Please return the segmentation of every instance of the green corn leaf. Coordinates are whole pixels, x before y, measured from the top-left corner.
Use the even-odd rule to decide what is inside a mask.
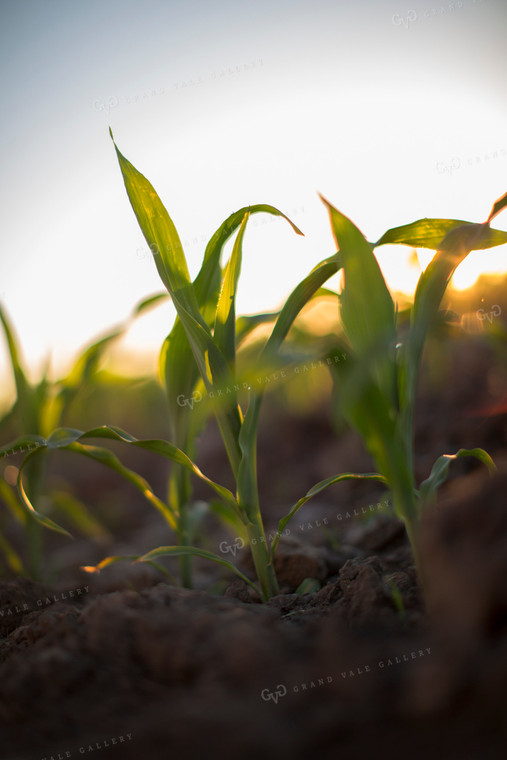
[[[400,347],[397,355],[400,408],[399,433],[404,438],[407,453],[411,451],[413,436],[413,413],[415,401],[417,378],[423,350],[428,332],[437,319],[439,308],[449,282],[456,268],[466,257],[470,251],[500,244],[507,241],[496,239],[492,241],[489,222],[482,224],[462,223],[453,226],[437,244],[437,250],[432,260],[420,277],[415,294],[411,317],[410,331]],[[490,217],[503,208],[504,198],[494,204]],[[432,233],[440,233],[438,226]]]
[[[198,556],[212,561],[223,566],[232,571],[259,594],[258,590],[254,583],[235,566],[230,562],[211,552],[191,546],[162,546],[151,551],[139,558],[138,562],[145,562],[153,560],[163,556]]]
[[[19,437],[12,442],[0,448],[0,458],[15,455],[21,453],[26,453],[47,445],[47,440],[41,436],[29,434],[30,435],[23,435]]]
[[[211,513],[215,514],[224,525],[230,526],[233,536],[240,536],[246,543],[248,539],[248,534],[245,528],[244,522],[238,519],[237,513],[231,508],[229,504],[218,499],[214,499],[209,502],[208,507]]]
[[[147,242],[153,252],[159,274],[169,292],[185,331],[195,362],[209,391],[215,383],[226,386],[232,384],[232,378],[226,359],[213,340],[209,326],[201,314],[194,287],[190,280],[186,261],[178,234],[170,217],[151,184],[120,152],[115,144],[116,151],[129,199]],[[228,408],[217,408],[217,418],[232,468],[236,473],[240,456],[237,443],[241,421],[241,416],[236,399],[232,398]]]
[[[134,308],[130,316],[124,324],[109,332],[101,338],[96,340],[83,351],[76,361],[72,369],[65,379],[61,381],[66,388],[75,388],[87,383],[95,372],[105,352],[111,345],[115,341],[125,333],[135,319],[161,302],[169,297],[169,293],[161,292],[152,295],[141,300]]]
[[[259,502],[257,480],[257,433],[262,397],[262,393],[252,394],[240,433],[239,440],[239,445],[241,452],[241,457],[237,480],[237,496],[240,507],[246,514],[251,522],[255,522],[259,514]]]
[[[187,336],[192,348],[194,356],[199,366],[201,376],[209,392],[216,386],[233,388],[234,382],[232,373],[223,354],[210,336],[188,313],[180,314]],[[238,437],[242,422],[242,418],[235,393],[231,393],[229,402],[226,406],[221,404],[215,406],[215,412],[233,472],[236,473],[239,462]]]
[[[201,471],[185,453],[169,442],[157,439],[138,439],[118,427],[112,426],[103,426],[84,432],[79,430],[67,428],[58,429],[52,433],[48,440],[40,444],[38,450],[33,452],[23,461],[23,468],[28,458],[36,454],[45,447],[52,449],[68,449],[73,450],[100,461],[113,469],[135,485],[158,508],[162,509],[162,503],[155,503],[151,489],[144,479],[136,473],[123,466],[114,454],[106,449],[100,449],[94,446],[82,446],[79,442],[89,438],[102,438],[121,442],[159,454],[184,467],[201,480],[206,483],[240,515],[236,500],[230,491],[207,477]],[[170,514],[164,513],[168,520]],[[29,509],[33,510],[32,504]]]
[[[89,385],[95,375],[106,352],[114,342],[123,336],[133,321],[154,306],[169,296],[164,292],[155,294],[140,301],[134,308],[128,320],[121,326],[111,331],[85,348],[66,377],[59,381],[55,386],[60,388],[56,396],[51,397],[48,388],[40,401],[41,417],[41,432],[45,433],[61,424],[73,401],[83,387]]]
[[[240,209],[229,216],[215,232],[207,245],[201,269],[193,283],[199,307],[203,310],[207,307],[214,321],[222,278],[220,259],[223,247],[229,238],[241,224],[246,214],[251,214],[263,212],[280,216],[287,220],[297,234],[303,234],[287,216],[274,207],[266,204],[258,204]],[[186,344],[185,333],[178,317],[171,334],[167,339],[160,358],[160,374],[165,383],[171,382],[171,391],[168,395],[173,399],[182,394],[188,399],[197,381],[198,374],[195,370],[192,353]],[[252,328],[248,320],[269,320],[268,315],[257,316],[250,318],[244,318],[238,337],[238,343]]]
[[[411,410],[415,402],[416,380],[426,336],[437,316],[441,301],[451,278],[456,268],[466,257],[470,251],[480,246],[489,233],[488,224],[472,224],[468,223],[451,229],[440,242],[438,250],[430,263],[420,277],[415,294],[411,318],[411,329],[398,355],[401,408],[410,410],[408,416],[412,416]],[[409,422],[405,420],[407,427]]]
[[[80,431],[67,429],[60,429],[51,435],[46,446],[51,449],[66,449],[79,453],[103,464],[112,469],[137,488],[146,499],[161,512],[161,513],[175,531],[177,526],[175,517],[171,509],[156,496],[147,481],[135,472],[124,466],[116,456],[109,450],[100,447],[78,444],[78,440],[87,436]],[[24,488],[23,481],[23,471],[28,461],[41,451],[43,447],[39,449],[26,457],[19,470],[18,477],[18,489],[23,502],[27,510],[41,525],[72,538],[70,533],[48,517],[38,512],[31,502]],[[69,503],[63,511],[68,512]]]
[[[76,442],[65,447],[72,451],[75,451],[102,463],[115,471],[119,474],[126,480],[133,484],[148,501],[161,513],[173,530],[178,530],[178,516],[174,509],[167,505],[156,496],[147,481],[137,473],[124,466],[116,456],[109,450],[102,447],[84,445]],[[85,433],[81,438],[87,437]]]
[[[488,453],[481,448],[476,448],[472,449],[460,449],[456,454],[440,456],[433,465],[431,472],[428,478],[424,480],[420,487],[420,496],[421,500],[424,505],[434,502],[438,488],[447,480],[449,468],[451,463],[457,459],[465,457],[473,457],[485,465],[491,473],[496,470],[496,466]]]
[[[322,284],[339,270],[339,264],[336,255],[318,264],[303,281],[298,284],[284,304],[268,340],[257,363],[258,370],[274,366],[273,362],[278,361],[277,353],[279,348],[301,310],[322,288]],[[256,445],[258,424],[263,393],[262,388],[252,393],[238,441],[241,453],[237,479],[238,500],[252,521],[258,512]]]
[[[386,478],[378,473],[342,473],[321,481],[314,485],[292,508],[289,513],[282,518],[279,522],[277,532],[273,539],[270,550],[271,561],[273,561],[275,552],[284,529],[292,518],[306,502],[332,485],[347,480],[371,480],[387,484]]]
[[[333,370],[339,378],[339,405],[345,418],[360,434],[367,449],[370,453],[378,470],[386,479],[390,489],[397,495],[394,506],[397,514],[401,517],[400,508],[409,516],[417,510],[414,495],[411,452],[400,432],[399,416],[393,412],[388,399],[384,396],[376,380],[369,371],[369,367],[349,356],[347,361],[333,366]],[[403,507],[397,502],[403,493]]]
[[[236,322],[236,345],[238,346],[245,341],[258,326],[276,321],[280,313],[279,311],[277,312],[273,312],[237,317]]]
[[[95,566],[82,566],[81,569],[89,573],[100,573],[104,568],[121,561],[130,561],[132,564],[140,559],[140,555],[116,555],[107,557]],[[167,571],[163,566],[158,563],[152,561],[148,563],[163,575],[169,579],[172,584],[177,586],[178,584],[174,576]]]
[[[296,589],[295,593],[299,595],[309,594],[313,594],[319,591],[321,587],[321,582],[313,578],[305,578]]]
[[[339,259],[335,255],[318,264],[304,280],[299,283],[287,299],[277,319],[270,336],[264,347],[258,362],[259,369],[275,366],[279,363],[278,350],[302,308],[318,293],[324,283],[340,269]],[[238,497],[243,506],[252,517],[255,515],[258,498],[256,480],[256,444],[258,423],[263,392],[262,388],[251,394],[249,405],[238,440],[241,453],[237,477]]]
[[[159,275],[174,301],[178,301],[198,321],[200,316],[181,242],[173,222],[150,182],[121,154],[110,131],[129,199],[145,239],[153,254]]]
[[[241,267],[242,255],[242,242],[249,215],[247,211],[243,219],[234,244],[232,254],[225,270],[217,306],[214,330],[214,340],[232,368],[234,368],[236,347],[236,317],[235,306],[236,294]]]
[[[281,311],[245,316],[241,316],[236,319],[236,341],[237,345],[243,342],[259,325],[274,322],[279,318]],[[308,297],[303,296],[301,300],[302,304],[301,306],[293,304],[295,315],[292,319],[288,318],[287,323],[290,327],[303,307],[308,303],[319,298],[338,298],[338,294],[332,290],[324,287],[320,287]],[[338,267],[335,263],[331,263],[329,270],[333,273],[327,275],[326,279],[336,273]],[[323,270],[319,270],[319,278],[322,277]],[[282,324],[278,328],[281,331]],[[287,334],[288,330],[284,333]]]
[[[100,562],[96,565],[92,566],[81,566],[80,570],[81,569],[89,573],[100,573],[103,569],[121,561],[127,561],[134,562],[139,559],[140,555],[114,555],[106,558]]]
[[[167,337],[161,352],[159,363],[161,377],[165,385],[173,422],[172,437],[179,447],[186,450],[194,435],[198,433],[198,429],[189,430],[192,423],[199,422],[198,415],[192,415],[190,421],[187,407],[197,396],[196,388],[199,378],[199,373],[183,327],[177,318],[171,334]],[[262,212],[280,216],[287,220],[297,234],[303,235],[287,216],[274,207],[264,204],[259,204],[245,207],[230,215],[216,231],[207,245],[202,266],[194,282],[196,297],[203,314],[208,313],[215,321],[222,277],[220,259],[224,244],[242,223],[246,215]],[[238,343],[246,337],[256,324],[269,319],[268,315],[257,316],[245,319],[237,325],[238,334],[236,338]],[[238,402],[234,395],[228,395],[228,401],[231,408],[229,425],[239,435],[239,428],[235,408]],[[224,376],[221,383],[222,387],[233,387],[232,376]],[[220,381],[216,374],[213,384],[217,388]],[[241,245],[241,238],[236,243]]]
[[[23,461],[18,472],[17,485],[19,494],[28,514],[32,516],[37,522],[47,528],[63,535],[69,538],[73,538],[71,534],[64,528],[46,516],[36,510],[32,504],[25,490],[23,482],[23,472],[27,464],[40,454],[46,447],[39,447],[38,449],[28,454]]]
[[[45,393],[40,404],[41,432],[46,433],[62,422],[72,403],[83,387],[89,385],[99,366],[104,354],[114,342],[124,333],[126,328],[122,327],[111,332],[96,341],[85,349],[77,359],[68,375],[58,382],[55,387],[60,388],[53,398],[49,392]]]
[[[76,361],[71,371],[62,382],[65,391],[74,391],[79,389],[81,385],[87,383],[95,372],[105,352],[115,340],[121,336],[125,330],[124,328],[119,328],[102,337],[86,348]]]
[[[417,248],[437,249],[447,233],[456,228],[473,224],[462,220],[430,218],[424,218],[409,224],[390,229],[372,246],[376,247],[387,244],[401,244]],[[507,232],[493,229],[489,229],[487,234],[477,243],[477,249],[484,249],[507,243]]]
[[[236,224],[241,222],[244,215],[238,220],[234,219],[218,230],[206,252],[201,273],[196,279],[196,284],[191,283],[181,243],[174,224],[151,184],[119,151],[113,139],[122,174],[130,201],[148,245],[153,252],[159,274],[170,294],[184,329],[201,376],[209,392],[214,385],[221,387],[232,387],[233,381],[226,358],[213,339],[209,326],[199,307],[206,313],[209,299],[219,283],[219,256],[223,244]],[[229,403],[225,408],[223,404],[215,409],[218,422],[233,472],[237,473],[240,457],[238,438],[242,419],[235,395],[231,394]],[[169,377],[167,359],[171,352],[165,350],[165,378]],[[273,213],[280,214],[277,210],[269,210]]]
[[[129,199],[142,231],[150,248],[154,253],[155,262],[160,276],[170,294],[189,340],[196,363],[205,382],[212,383],[208,373],[208,360],[213,380],[217,375],[219,380],[227,376],[227,363],[212,339],[209,327],[201,315],[194,288],[191,282],[186,261],[178,234],[170,217],[151,184],[121,153],[115,144],[116,151]]]
[[[487,224],[489,224],[493,218],[499,214],[507,205],[507,192],[502,197],[495,202],[493,206],[489,216],[487,220]]]
[[[258,204],[242,208],[230,215],[215,232],[207,244],[202,266],[194,282],[194,286],[198,301],[201,307],[210,304],[214,317],[221,283],[220,257],[223,247],[227,240],[241,224],[246,213],[250,215],[263,212],[284,218],[298,235],[303,235],[300,229],[284,214],[273,206],[266,204]]]
[[[396,342],[396,320],[394,304],[370,245],[355,225],[321,196],[322,201],[327,207],[335,240],[341,255],[341,261],[344,271],[345,283],[340,298],[340,308],[341,318],[345,332],[356,355],[363,360],[367,357],[374,357],[374,362],[370,361],[370,372],[377,382],[384,398],[388,400],[393,410],[397,408],[396,366],[394,354]],[[375,352],[376,347],[382,349]]]
[[[25,430],[39,430],[39,417],[38,410],[34,402],[33,390],[28,380],[22,365],[20,355],[20,350],[16,336],[5,311],[0,304],[0,322],[2,325],[5,336],[16,387],[17,401],[17,409],[20,416],[21,427]]]
[[[297,285],[286,300],[263,351],[263,357],[267,359],[269,365],[269,358],[276,354],[301,310],[314,296],[328,279],[338,272],[343,265],[338,253],[321,262]]]
[[[406,619],[406,611],[405,606],[403,601],[403,597],[398,587],[392,578],[387,575],[384,580],[389,589],[393,603],[402,620],[405,621]]]
[[[167,292],[159,292],[141,300],[133,309],[132,316],[135,317],[140,315],[154,306],[157,305],[163,301],[167,300],[171,295]]]
[[[193,398],[195,389],[200,376],[199,370],[194,358],[182,323],[178,318],[163,344],[159,359],[159,372],[166,391],[170,414],[171,436],[176,445],[185,450],[188,444],[188,413],[187,408],[189,401]]]

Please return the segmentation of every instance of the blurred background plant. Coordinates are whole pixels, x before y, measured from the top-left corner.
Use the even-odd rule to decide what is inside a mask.
[[[12,406],[5,411],[0,419],[0,434],[9,441],[27,433],[44,440],[54,428],[63,425],[69,420],[76,400],[87,398],[97,389],[98,379],[106,352],[126,331],[134,319],[156,304],[166,294],[157,294],[138,303],[126,323],[110,331],[87,346],[77,358],[67,375],[56,381],[49,380],[50,363],[48,359],[39,381],[30,382],[22,357],[20,343],[4,307],[0,306],[0,319],[15,383],[16,398]],[[0,504],[3,508],[0,526],[0,547],[4,568],[39,581],[45,576],[42,527],[21,503],[16,487],[18,467],[10,461],[9,456],[3,455],[4,470],[0,482]],[[70,484],[61,480],[54,487],[44,488],[47,465],[47,452],[43,451],[39,457],[29,463],[25,476],[26,491],[30,499],[41,505],[47,516],[61,516],[81,534],[95,541],[103,541],[109,534],[108,530],[72,492]],[[9,515],[21,529],[26,542],[25,552],[18,551],[7,536]]]

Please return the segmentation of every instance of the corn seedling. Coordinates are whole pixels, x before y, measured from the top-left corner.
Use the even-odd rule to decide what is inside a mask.
[[[24,505],[38,522],[51,529],[68,534],[66,530],[35,509],[24,487],[22,470],[44,449],[65,449],[77,452],[109,466],[136,487],[150,503],[161,512],[178,537],[179,545],[160,547],[137,559],[153,563],[161,556],[201,556],[226,566],[256,588],[249,579],[229,562],[212,553],[184,543],[192,532],[188,512],[191,494],[189,475],[194,475],[207,483],[218,495],[228,513],[241,523],[249,540],[262,598],[266,599],[277,593],[278,587],[265,536],[257,491],[256,446],[257,431],[263,391],[238,383],[236,375],[236,352],[238,344],[259,324],[276,320],[258,363],[259,367],[272,364],[297,315],[310,299],[325,293],[321,286],[338,269],[333,259],[322,262],[292,293],[280,313],[236,319],[235,310],[236,293],[241,266],[243,238],[249,217],[255,213],[264,212],[285,218],[297,234],[303,234],[284,214],[272,206],[263,204],[242,208],[230,216],[216,231],[206,248],[201,268],[195,280],[191,282],[181,242],[173,222],[152,186],[115,147],[128,196],[159,273],[176,309],[177,319],[161,350],[160,366],[171,414],[171,442],[162,440],[139,440],[117,427],[105,426],[84,432],[68,428],[58,428],[46,439],[36,436],[24,436],[11,444],[11,450],[34,442],[38,445],[24,460],[18,474],[18,488]],[[181,399],[194,399],[198,387],[202,386],[217,421],[236,484],[236,494],[206,477],[192,460],[194,440],[202,421]],[[145,479],[123,466],[118,458],[106,448],[88,445],[88,438],[100,438],[119,441],[155,452],[173,461],[168,497],[165,502],[157,497]],[[230,260],[222,271],[220,262],[223,245],[237,231]],[[94,569],[98,570],[124,557],[108,557]],[[245,413],[239,402],[240,394],[249,400]],[[189,566],[183,568],[183,580],[189,581]]]
[[[507,203],[505,197],[496,203],[485,225],[476,225],[455,220],[423,220],[388,231],[376,244],[369,244],[352,222],[326,202],[338,251],[317,265],[289,296],[279,313],[236,319],[235,301],[241,267],[243,238],[251,214],[263,212],[284,218],[298,235],[303,233],[278,209],[264,204],[241,208],[230,216],[209,240],[198,276],[191,282],[181,242],[173,222],[151,184],[115,147],[128,197],[178,317],[160,352],[160,370],[170,410],[171,440],[139,439],[113,425],[103,426],[86,431],[58,427],[49,437],[23,436],[11,445],[11,451],[33,442],[37,447],[28,453],[19,470],[17,485],[23,504],[36,521],[63,534],[68,532],[34,507],[24,488],[23,469],[44,450],[67,449],[107,465],[136,487],[148,501],[161,512],[179,540],[177,545],[159,547],[142,556],[105,558],[94,570],[99,570],[117,560],[130,559],[156,564],[162,556],[204,557],[232,570],[259,592],[254,583],[224,558],[187,543],[192,536],[191,499],[191,475],[205,482],[219,498],[226,515],[241,524],[248,539],[263,600],[278,592],[273,556],[286,523],[309,499],[334,483],[349,479],[374,480],[383,483],[391,491],[395,512],[405,521],[418,566],[417,526],[421,505],[431,502],[453,458],[472,454],[492,468],[491,459],[480,448],[438,458],[429,478],[417,490],[414,483],[412,430],[417,373],[426,336],[454,269],[470,250],[494,246],[507,241],[507,234],[489,228],[491,220]],[[313,298],[326,293],[323,284],[342,268],[346,282],[339,299],[342,324],[349,343],[348,361],[336,367],[340,378],[340,401],[348,421],[359,430],[378,468],[374,473],[341,473],[317,484],[284,517],[270,548],[266,543],[257,487],[256,442],[263,389],[238,382],[237,349],[242,339],[260,322],[275,322],[258,358],[258,367],[279,366],[281,347],[301,309]],[[374,248],[385,243],[401,243],[438,249],[433,261],[421,277],[415,296],[408,335],[399,339],[395,307],[373,253]],[[118,441],[159,454],[172,462],[167,500],[161,500],[143,477],[125,467],[109,449],[87,443],[94,438]],[[209,408],[215,415],[236,485],[235,493],[205,476],[193,461],[195,440]],[[197,393],[206,395],[206,411],[192,417],[190,404],[181,403],[181,399],[195,399]],[[220,264],[223,245],[237,231],[230,259],[223,270]],[[190,565],[182,564],[182,581],[190,583]]]
[[[7,447],[0,451],[0,458],[37,448],[54,427],[61,424],[68,418],[71,407],[77,395],[92,385],[102,359],[108,349],[126,330],[134,319],[160,300],[162,295],[158,294],[139,303],[126,323],[90,344],[78,357],[70,371],[64,378],[54,382],[48,379],[49,362],[47,363],[41,379],[33,386],[29,381],[23,363],[18,339],[5,310],[0,305],[0,320],[6,340],[10,363],[15,383],[16,400],[0,421],[0,426],[14,428],[20,434],[29,429],[33,437],[20,447]],[[42,542],[41,525],[30,511],[24,510],[15,493],[5,479],[0,479],[0,497],[16,521],[23,526],[26,537],[28,559],[26,568],[19,555],[4,535],[0,535],[0,548],[11,571],[40,580],[42,576]],[[71,523],[87,535],[93,537],[104,536],[105,530],[79,500],[63,492],[52,491],[48,498],[53,507],[67,516]],[[46,462],[42,456],[32,462],[26,473],[26,490],[30,500],[36,502],[40,500]]]
[[[341,322],[349,344],[348,360],[334,368],[338,378],[338,390],[341,412],[361,436],[378,469],[378,476],[390,490],[395,513],[405,524],[421,582],[424,589],[424,563],[419,551],[418,530],[423,509],[435,501],[437,489],[445,482],[451,463],[458,458],[473,456],[492,470],[496,467],[484,449],[461,449],[456,453],[439,456],[428,476],[417,489],[414,477],[413,424],[418,374],[427,334],[439,318],[439,308],[448,284],[456,268],[472,250],[486,249],[507,242],[507,232],[491,229],[490,222],[507,204],[507,193],[495,203],[486,222],[482,224],[443,219],[424,219],[388,231],[374,244],[370,244],[350,220],[322,198],[328,210],[344,276],[344,285],[339,298]],[[401,336],[398,329],[396,308],[373,252],[374,248],[387,243],[423,247],[436,250],[434,257],[419,279],[411,312],[409,329]],[[315,485],[279,523],[278,536],[289,520],[307,500],[343,477],[339,475]],[[278,541],[276,537],[270,550],[274,553]]]

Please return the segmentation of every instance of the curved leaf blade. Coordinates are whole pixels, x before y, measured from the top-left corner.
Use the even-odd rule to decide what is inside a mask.
[[[74,538],[68,531],[45,515],[37,511],[31,502],[25,490],[23,482],[23,473],[27,463],[39,455],[43,448],[43,446],[37,450],[30,453],[26,456],[21,465],[18,472],[17,482],[18,492],[27,511],[40,524],[47,528],[63,535],[69,538]]]
[[[238,505],[231,491],[208,478],[186,454],[171,443],[160,439],[138,439],[122,429],[115,426],[103,426],[91,429],[85,432],[68,428],[59,429],[51,434],[52,448],[69,448],[88,438],[102,438],[110,440],[123,442],[161,455],[181,465],[208,485],[238,512]],[[101,449],[100,455],[108,466],[119,466],[114,461],[112,452],[106,449]],[[127,471],[140,479],[144,481],[141,477],[131,471]],[[48,441],[45,446],[50,446]],[[121,463],[117,461],[122,468]]]
[[[433,218],[424,218],[411,223],[390,229],[372,246],[376,247],[387,244],[400,244],[418,248],[437,249],[445,236],[452,230],[461,226],[472,225],[473,223],[462,220]],[[507,232],[491,229],[477,244],[474,250],[485,249],[507,243]]]
[[[259,591],[254,583],[233,564],[227,560],[211,552],[191,546],[161,546],[140,557],[137,561],[142,562],[151,561],[160,557],[167,556],[198,556],[207,559],[223,566],[232,571],[259,594]]]
[[[474,457],[488,468],[491,474],[496,470],[496,466],[489,454],[483,448],[476,448],[472,449],[461,449],[454,454],[440,456],[433,465],[431,472],[428,478],[424,480],[420,487],[419,493],[423,504],[428,504],[435,500],[438,488],[447,480],[450,464],[454,461],[460,458],[469,457]]]
[[[319,263],[294,289],[285,302],[263,351],[263,355],[269,365],[269,358],[277,352],[295,320],[302,309],[320,289],[324,282],[337,273],[342,266],[342,262],[338,253]]]
[[[130,561],[132,564],[139,560],[140,555],[114,555],[106,558],[94,566],[81,566],[81,569],[86,572],[99,574],[104,568],[121,561]],[[178,585],[176,579],[160,564],[153,561],[146,563],[151,565],[171,581],[174,585]]]
[[[214,314],[215,311],[221,282],[220,259],[223,247],[227,240],[241,224],[246,212],[250,215],[262,212],[281,217],[287,221],[298,235],[303,235],[300,229],[280,210],[268,204],[255,204],[255,205],[243,207],[229,216],[215,232],[207,244],[201,268],[194,282],[194,286],[197,298],[201,307],[210,304]]]
[[[507,205],[507,192],[502,197],[495,202],[493,206],[487,221],[488,225],[493,218],[499,214]]]
[[[0,307],[0,322],[2,325],[7,345],[10,362],[15,381],[17,400],[17,408],[19,412],[21,420],[22,428],[30,430],[39,430],[39,411],[35,402],[34,392],[28,380],[22,364],[19,343],[9,319],[1,304]]]
[[[175,226],[172,220],[152,185],[120,152],[116,144],[111,129],[111,135],[129,199],[145,239],[153,254],[159,274],[171,295],[177,292],[183,304],[197,310],[197,306],[182,245]]]
[[[346,480],[373,480],[387,485],[387,481],[385,477],[378,473],[342,473],[342,474],[328,478],[317,483],[300,499],[296,503],[289,512],[279,522],[278,529],[272,542],[270,550],[271,561],[274,561],[274,555],[283,531],[288,523],[304,504],[312,498],[334,484]]]
[[[394,354],[396,342],[396,318],[394,304],[380,268],[370,245],[356,226],[346,217],[321,196],[322,200],[328,211],[333,234],[341,255],[341,260],[344,271],[344,285],[340,298],[340,313],[345,332],[356,355],[361,359],[369,357],[368,366],[370,372],[377,382],[384,398],[388,399],[393,410],[398,406],[397,392],[396,366]],[[381,352],[373,351],[378,345],[384,347]]]
[[[247,222],[250,214],[246,212],[236,238],[231,256],[225,270],[217,305],[214,330],[214,340],[232,368],[234,367],[236,348],[236,320],[235,301],[242,260],[242,244]]]

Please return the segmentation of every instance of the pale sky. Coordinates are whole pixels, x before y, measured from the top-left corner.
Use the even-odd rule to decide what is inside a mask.
[[[335,251],[327,215],[318,191],[356,223],[369,240],[376,240],[387,228],[429,215],[484,222],[494,201],[507,190],[507,102],[505,98],[507,3],[493,0],[406,3],[315,0],[167,0],[3,0],[0,6],[1,158],[0,297],[16,327],[27,362],[35,375],[49,352],[56,371],[89,340],[125,318],[136,301],[163,288],[127,198],[108,129],[110,124],[121,152],[153,183],[180,233],[192,274],[197,272],[207,239],[228,215],[244,205],[269,202],[288,214],[306,235],[299,239],[284,221],[255,215],[245,236],[238,311],[248,313],[276,308],[311,267]],[[169,305],[142,319],[126,345],[156,349],[170,329],[173,315]],[[389,286],[410,291],[419,273],[405,264],[406,252],[399,247],[377,251]],[[505,250],[472,254],[455,276],[464,285],[481,271],[507,270]],[[3,337],[0,341],[0,378],[3,389],[11,388]],[[507,221],[502,214],[495,225],[505,230]]]

